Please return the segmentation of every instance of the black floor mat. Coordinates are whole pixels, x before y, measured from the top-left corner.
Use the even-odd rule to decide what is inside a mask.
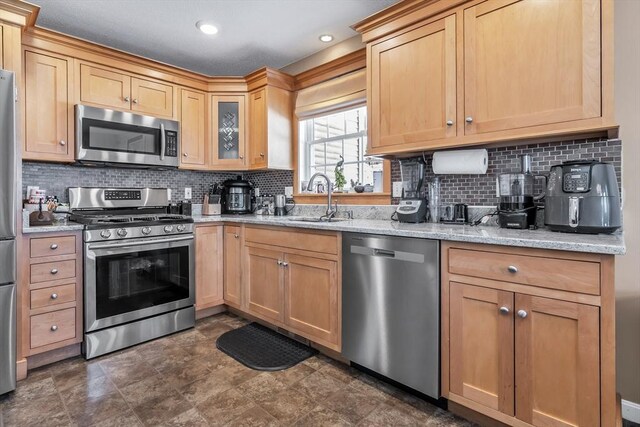
[[[255,370],[268,371],[275,371],[287,369],[318,353],[318,351],[255,322],[225,333],[218,338],[216,342],[217,348],[244,365]]]

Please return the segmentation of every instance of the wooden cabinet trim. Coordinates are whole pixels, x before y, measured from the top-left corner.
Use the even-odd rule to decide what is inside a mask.
[[[56,237],[34,238],[30,239],[30,257],[35,258],[53,256],[76,254],[76,236],[63,236],[61,237]]]
[[[71,302],[75,302],[76,296],[75,283],[57,286],[32,290],[30,292],[30,309],[32,310],[42,308],[56,307],[58,305]]]
[[[278,247],[280,251],[287,252],[293,250],[298,250],[310,253],[316,252],[323,255],[337,255],[339,251],[338,244],[338,232],[324,232],[315,230],[299,229],[292,229],[280,227],[270,227],[248,226],[245,229],[245,241],[248,243],[253,243],[269,245],[273,247]]]
[[[32,316],[30,320],[31,341],[31,348],[43,347],[52,344],[66,341],[71,339],[76,338],[76,308],[70,308],[68,309]],[[57,327],[56,330],[52,330],[53,325]]]

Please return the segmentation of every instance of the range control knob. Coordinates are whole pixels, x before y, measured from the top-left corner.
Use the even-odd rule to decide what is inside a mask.
[[[166,225],[164,228],[164,232],[167,233],[169,233],[173,231],[173,226],[171,225]]]
[[[126,229],[122,228],[117,230],[117,235],[120,237],[125,237],[128,233]]]
[[[179,226],[178,224],[176,228],[178,232],[182,232],[185,231],[186,227],[184,225],[180,224]]]
[[[112,233],[111,232],[110,230],[104,230],[102,231],[101,231],[100,235],[102,238],[106,239],[110,238]]]
[[[149,235],[151,232],[151,228],[149,227],[143,227],[142,230],[141,229],[143,235]]]

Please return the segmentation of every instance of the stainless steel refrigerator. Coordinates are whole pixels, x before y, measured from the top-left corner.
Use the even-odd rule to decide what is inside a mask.
[[[16,206],[17,200],[16,161],[16,148],[15,123],[16,109],[15,102],[16,98],[14,74],[0,69],[0,395],[15,389],[16,381],[16,244]]]

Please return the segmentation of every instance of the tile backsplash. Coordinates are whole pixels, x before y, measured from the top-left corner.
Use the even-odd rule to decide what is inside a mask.
[[[618,183],[621,184],[621,167],[622,145],[621,141],[617,139],[583,139],[567,141],[539,143],[501,147],[488,148],[488,157],[489,161],[487,173],[482,175],[439,175],[441,199],[443,204],[464,203],[471,205],[495,206],[497,202],[496,193],[496,174],[520,171],[519,155],[528,154],[532,156],[532,173],[537,174],[548,174],[551,166],[556,165],[568,160],[581,160],[592,159],[612,163],[615,167]],[[432,180],[435,176],[432,167],[432,153],[424,153],[427,164],[425,181]],[[399,161],[392,161],[392,182],[401,182]],[[393,199],[394,204],[398,203],[400,199]]]
[[[284,186],[293,186],[293,171],[270,171],[235,173],[231,172],[208,172],[177,170],[156,170],[95,167],[27,162],[23,162],[23,196],[26,195],[26,185],[34,185],[47,190],[47,195],[57,195],[62,202],[68,201],[67,188],[76,186],[97,187],[167,187],[172,189],[172,201],[183,200],[185,187],[192,187],[192,199],[194,203],[202,203],[203,197],[210,185],[241,175],[259,187],[262,194],[277,194],[284,193]],[[492,206],[496,204],[495,176],[500,173],[519,171],[519,155],[530,154],[532,158],[532,169],[534,173],[548,173],[550,166],[555,165],[567,160],[588,159],[596,159],[614,164],[619,184],[621,179],[622,142],[617,139],[582,139],[569,141],[540,143],[488,148],[489,162],[487,174],[479,175],[440,175],[442,204],[465,203],[472,205]],[[393,183],[401,180],[399,162],[393,160],[391,174]],[[432,153],[424,153],[427,161],[426,181],[431,180],[435,176],[431,167]],[[400,199],[393,199],[392,203],[397,204]]]
[[[260,188],[262,193],[284,193],[284,187],[292,185],[293,179],[293,171],[278,171],[234,173],[207,172],[178,170],[158,170],[100,167],[92,167],[77,165],[67,165],[32,162],[23,162],[23,197],[26,197],[26,186],[37,186],[47,191],[47,195],[56,195],[62,203],[68,201],[68,188],[80,186],[89,187],[152,187],[171,188],[173,201],[183,200],[185,187],[192,187],[192,199],[194,203],[202,203],[203,197],[211,184],[220,183],[225,180],[234,178],[239,175],[253,182]]]

